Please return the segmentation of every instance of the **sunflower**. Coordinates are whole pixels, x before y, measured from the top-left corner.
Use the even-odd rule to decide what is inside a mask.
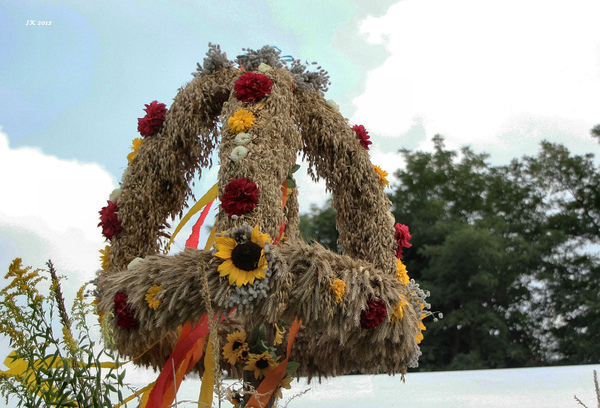
[[[268,351],[264,351],[261,355],[258,354],[250,353],[248,361],[244,367],[244,370],[250,371],[254,371],[254,376],[257,380],[262,378],[275,368],[278,364],[269,353]]]
[[[239,360],[244,360],[243,357],[248,355],[248,344],[246,341],[246,333],[244,332],[237,331],[227,335],[227,343],[223,348],[223,356],[232,366]]]
[[[234,238],[223,236],[216,238],[215,248],[217,249],[215,256],[224,260],[219,266],[218,270],[221,277],[229,276],[229,285],[235,284],[239,287],[248,284],[253,284],[256,279],[261,279],[266,277],[264,271],[268,265],[264,250],[265,244],[271,241],[267,234],[260,234],[257,226],[255,226],[251,234],[250,240],[246,242],[238,243]]]
[[[373,167],[375,171],[379,177],[379,184],[383,187],[385,187],[390,184],[386,177],[388,176],[388,173],[380,168],[379,166],[375,165]]]

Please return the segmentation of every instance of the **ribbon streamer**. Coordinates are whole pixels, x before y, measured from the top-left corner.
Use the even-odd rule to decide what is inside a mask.
[[[214,200],[208,203],[204,208],[199,218],[193,227],[192,232],[190,236],[186,242],[185,247],[197,249],[198,248],[199,240],[200,230],[207,216],[212,204]]]
[[[182,219],[174,231],[166,247],[167,252],[169,249],[171,244],[176,236],[183,227],[191,218],[195,214],[207,205],[218,197],[218,184],[215,184],[189,211]]]

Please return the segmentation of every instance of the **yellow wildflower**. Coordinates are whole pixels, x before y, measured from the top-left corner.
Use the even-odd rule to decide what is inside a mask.
[[[275,324],[275,327],[276,331],[274,341],[274,345],[277,345],[282,344],[283,340],[283,334],[285,333],[285,329],[284,328],[280,329],[278,324]]]

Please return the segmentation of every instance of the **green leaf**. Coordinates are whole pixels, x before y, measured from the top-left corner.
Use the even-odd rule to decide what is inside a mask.
[[[294,164],[290,169],[288,173],[288,175],[290,175],[294,173],[298,170],[299,170],[301,166],[297,164]]]
[[[291,189],[296,188],[297,185],[295,181],[292,177],[288,176],[287,180],[286,178],[287,186],[287,187]]]
[[[296,372],[300,365],[298,362],[288,361],[286,369],[286,376],[290,376],[290,377]]]

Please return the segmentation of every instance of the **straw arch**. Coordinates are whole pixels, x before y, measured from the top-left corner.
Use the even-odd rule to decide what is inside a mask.
[[[258,207],[243,216],[230,218],[221,208],[216,219],[216,231],[232,230],[246,223],[273,237],[279,236],[284,223],[286,241],[272,248],[269,268],[274,270],[267,299],[257,299],[252,313],[237,312],[226,324],[236,326],[249,319],[271,322],[301,317],[305,325],[294,346],[293,359],[301,363],[301,372],[310,375],[336,375],[355,370],[405,373],[407,367],[415,365],[420,351],[415,341],[420,317],[418,286],[409,288],[396,279],[396,242],[390,204],[366,151],[342,115],[328,106],[320,91],[303,89],[289,69],[276,65],[264,74],[274,82],[270,94],[259,103],[249,104],[236,99],[233,87],[241,71],[226,65],[199,75],[178,92],[158,133],[146,139],[123,177],[118,205],[122,231],[111,240],[110,264],[97,278],[98,309],[110,312],[115,293],[124,292],[139,324],[135,330],[115,329],[115,340],[120,353],[131,357],[143,355],[137,363],[161,368],[176,342],[176,328],[187,321],[197,321],[207,310],[207,296],[214,311],[228,312],[231,289],[216,271],[218,264],[211,251],[190,250],[171,256],[163,254],[169,219],[181,215],[191,191],[190,184],[202,168],[210,165],[211,152],[218,147],[220,161],[218,194],[221,198],[229,180],[245,177],[254,181],[260,191]],[[300,152],[310,163],[309,173],[316,179],[323,178],[332,194],[343,255],[330,252],[317,244],[306,244],[298,236],[298,189],[293,189],[282,207],[282,184]],[[412,294],[415,302],[405,310],[403,319],[393,324],[388,322],[372,330],[360,329],[360,316],[370,298],[383,299],[391,316],[395,305]],[[241,109],[251,111],[255,118],[247,155],[234,163],[235,136],[227,126],[228,119]],[[151,284],[162,286],[162,308],[151,310],[145,304],[145,295]],[[341,305],[333,301],[329,287],[333,279],[342,279],[347,285],[347,301]],[[134,258],[144,258],[137,265],[126,268]]]

